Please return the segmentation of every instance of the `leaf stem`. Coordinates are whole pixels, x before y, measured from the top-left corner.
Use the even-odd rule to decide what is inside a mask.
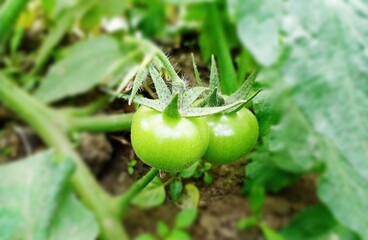
[[[73,118],[70,122],[70,131],[74,131],[103,132],[110,132],[126,130],[130,130],[133,114],[134,113],[127,113],[123,114],[113,115],[89,116]]]
[[[153,180],[156,175],[158,174],[159,170],[155,168],[151,168],[151,170],[144,176],[136,182],[125,192],[121,195],[116,198],[117,203],[119,210],[119,215],[120,217],[124,217],[132,199],[149,183]]]
[[[208,7],[208,15],[207,22],[212,39],[216,39],[211,43],[215,44],[213,46],[219,61],[219,67],[221,80],[221,90],[224,94],[229,95],[237,89],[237,78],[236,73],[230,53],[228,45],[221,21],[220,22],[221,17],[217,8],[217,3],[210,3]]]

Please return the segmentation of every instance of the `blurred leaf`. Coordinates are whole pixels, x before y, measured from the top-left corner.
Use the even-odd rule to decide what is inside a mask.
[[[130,20],[129,20],[136,29],[142,32],[145,37],[156,37],[160,35],[165,29],[166,24],[165,23],[165,5],[163,0],[157,0],[145,1],[135,0],[139,3],[136,8],[130,10],[129,15]]]
[[[260,185],[254,185],[251,190],[250,197],[251,198],[249,198],[252,211],[253,214],[255,215],[259,215],[263,206],[263,204],[265,200],[265,192],[264,188]]]
[[[238,0],[236,3],[232,2],[232,10],[236,4],[237,10],[235,14],[237,18],[237,30],[239,38],[245,46],[254,56],[257,61],[258,62],[265,66],[269,66],[275,63],[278,59],[282,51],[282,47],[279,40],[280,24],[281,24],[280,15],[281,15],[283,0],[276,0],[271,2],[266,0],[250,0],[244,1]]]
[[[266,240],[284,240],[283,236],[276,232],[274,230],[263,224],[260,224],[259,226],[261,229]]]
[[[89,90],[98,84],[107,83],[111,81],[116,84],[115,76],[129,71],[134,63],[134,59],[128,59],[127,52],[132,49],[127,48],[123,50],[121,45],[114,39],[106,36],[102,36],[79,42],[66,51],[65,58],[53,65],[41,83],[35,94],[38,98],[46,102],[52,102],[70,96],[82,93]],[[123,60],[126,60],[125,65]]]
[[[187,208],[185,209],[184,209],[176,216],[175,221],[175,228],[187,228],[193,224],[197,216],[197,208]]]
[[[166,195],[165,189],[160,178],[159,177],[155,177],[137,196],[133,199],[132,203],[137,206],[143,208],[150,208],[158,206],[164,203]]]
[[[169,227],[164,222],[160,221],[159,221],[156,227],[156,230],[160,237],[162,238],[166,236],[169,232]]]
[[[294,239],[319,240],[328,240],[332,238],[332,236],[337,236],[337,239],[341,239],[348,240],[358,239],[353,233],[345,228],[345,229],[338,224],[328,209],[323,205],[319,204],[314,206],[309,207],[301,212],[282,230],[282,234],[285,239],[294,240]]]
[[[181,172],[180,172],[179,176],[183,178],[189,178],[193,176],[196,171],[197,167],[200,163],[200,161],[198,161],[196,162],[188,168]]]
[[[86,12],[95,4],[95,0],[91,1],[81,1],[78,5],[76,1],[73,5],[65,5],[59,6],[60,1],[56,1],[56,5],[52,7],[54,12],[58,13],[53,15],[54,21],[50,30],[45,38],[42,42],[42,44],[37,53],[36,59],[31,73],[36,73],[41,70],[41,69],[47,61],[49,57],[52,53],[54,49],[72,25],[72,23],[82,16]]]
[[[258,222],[257,218],[255,216],[251,216],[249,217],[248,217],[239,221],[237,224],[237,229],[240,230],[247,230],[247,229],[252,227],[257,226]]]
[[[307,166],[313,166],[312,162],[322,161],[326,168],[319,182],[319,196],[331,211],[338,221],[357,232],[363,239],[368,238],[367,228],[361,223],[368,222],[367,215],[362,213],[362,209],[366,209],[368,170],[368,110],[368,87],[367,83],[368,69],[368,55],[363,50],[368,39],[368,34],[361,30],[366,24],[368,17],[368,8],[356,8],[365,4],[361,1],[351,2],[340,1],[280,1],[276,2],[258,1],[248,2],[242,5],[238,13],[243,12],[247,21],[239,23],[239,27],[252,23],[254,27],[241,28],[246,32],[248,37],[257,36],[252,39],[257,46],[251,46],[244,37],[243,42],[263,66],[270,65],[279,53],[279,33],[283,33],[283,57],[275,67],[284,83],[277,82],[287,90],[283,96],[285,103],[291,104],[281,112],[282,119],[271,135],[270,146],[272,153],[286,147],[290,149],[283,159],[293,159],[294,164],[303,167],[301,163],[306,160]],[[291,170],[290,160],[286,165],[281,164],[281,154],[277,166]],[[272,145],[272,134],[277,140],[278,144]],[[289,144],[297,138],[295,147]],[[274,104],[272,108],[280,108],[279,104]],[[268,52],[263,49],[275,49]],[[271,155],[274,163],[276,157]],[[313,17],[309,14],[313,10]],[[295,135],[299,131],[300,137]],[[260,21],[262,25],[255,24]]]
[[[177,229],[175,229],[169,234],[170,235],[163,240],[189,240],[191,239],[189,235],[185,232],[181,230]]]
[[[181,195],[176,204],[181,208],[183,209],[186,208],[197,208],[199,203],[200,194],[198,188],[193,184],[186,184],[185,187],[183,194]]]
[[[181,181],[182,180],[176,180],[175,178],[175,180],[171,182],[169,186],[170,192],[170,197],[173,202],[176,202],[179,198],[180,197],[183,190],[183,185]]]
[[[99,6],[103,12],[105,17],[111,18],[119,15],[128,7],[129,1],[122,1],[110,0],[106,0],[104,1],[100,1],[98,2]]]
[[[250,193],[252,186],[257,185],[262,185],[268,190],[275,192],[290,184],[297,176],[282,170],[276,165],[272,161],[274,156],[263,146],[258,146],[255,152],[250,155],[249,158],[252,159],[252,162],[246,166],[245,171],[246,180],[243,189],[243,193]]]
[[[0,166],[0,239],[22,239],[26,240],[39,239],[47,239],[54,240],[71,239],[90,240],[96,239],[98,232],[98,227],[94,217],[79,201],[73,194],[69,185],[69,178],[72,173],[74,166],[72,161],[68,159],[57,159],[61,162],[57,163],[54,154],[50,151],[34,155],[23,160]]]
[[[209,185],[213,183],[213,178],[211,174],[207,172],[204,172],[203,179],[205,184]]]
[[[147,233],[143,234],[142,234],[135,238],[133,239],[136,240],[154,240],[158,239],[153,236]]]

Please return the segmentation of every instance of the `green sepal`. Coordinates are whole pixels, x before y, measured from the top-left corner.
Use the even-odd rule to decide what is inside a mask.
[[[208,100],[208,104],[206,104],[210,107],[212,107],[223,106],[225,102],[224,98],[219,94],[218,93],[219,89],[217,88],[216,87],[210,95],[209,94]]]
[[[236,112],[240,110],[250,103],[254,98],[254,97],[258,95],[259,92],[261,92],[261,88],[260,90],[258,90],[254,93],[248,98],[246,99],[244,103],[238,106],[228,109],[229,110],[224,111],[224,113],[232,113]]]
[[[128,104],[130,105],[132,103],[133,99],[137,93],[140,88],[142,87],[143,83],[147,78],[148,74],[148,72],[146,68],[141,68],[137,73],[134,79],[134,81],[131,93],[129,99]]]
[[[184,108],[188,107],[203,94],[210,89],[206,88],[207,87],[195,87],[189,89],[182,95],[181,96],[181,106]]]
[[[165,104],[163,103],[158,99],[149,99],[139,95],[136,95],[134,98],[134,102],[137,104],[143,105],[150,108],[154,109],[160,112],[162,112],[165,108]],[[130,96],[127,94],[121,94],[120,93],[119,98],[124,98],[122,99],[128,100]]]
[[[153,82],[155,86],[156,92],[159,98],[163,103],[167,103],[169,102],[171,97],[171,93],[165,82],[162,78],[161,76],[155,68],[153,64],[149,64],[148,69]]]
[[[196,63],[195,58],[192,52],[191,55],[192,61],[194,72],[195,78],[197,82],[198,87],[199,86],[203,86],[202,80],[201,80],[200,76]]]
[[[164,115],[173,118],[180,117],[179,108],[179,96],[178,94],[174,94],[172,98],[168,105],[165,107],[163,111],[162,111]]]
[[[158,54],[157,52],[157,57],[160,61],[162,64],[164,69],[166,69],[168,75],[171,77],[172,81],[172,92],[175,93],[181,93],[185,91],[186,85],[184,81],[179,77],[169,60],[165,54],[159,52]]]
[[[241,100],[231,104],[223,106],[213,107],[186,108],[180,109],[180,112],[181,116],[188,117],[198,117],[203,116],[210,115],[223,112],[229,109],[239,106],[245,102],[247,102],[245,100]]]
[[[214,56],[213,54],[211,57],[211,68],[209,84],[210,89],[213,90],[217,88],[219,93],[220,95],[221,93],[219,78],[219,75],[216,63]]]
[[[234,102],[241,99],[245,99],[249,94],[253,84],[254,84],[258,72],[257,70],[252,72],[246,81],[244,81],[244,82],[239,89],[227,98],[225,102],[226,104]]]

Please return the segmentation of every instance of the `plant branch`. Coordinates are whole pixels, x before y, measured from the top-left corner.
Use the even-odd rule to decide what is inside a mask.
[[[87,116],[92,114],[103,108],[107,103],[109,103],[112,97],[110,96],[103,96],[85,106],[81,107],[67,107],[60,109],[64,114],[78,117],[81,116]]]
[[[234,92],[237,88],[237,77],[236,73],[231,56],[226,38],[221,21],[221,17],[217,8],[217,2],[208,4],[208,16],[207,20],[208,27],[212,38],[217,40],[213,41],[213,47],[216,52],[218,59],[221,80],[221,90],[224,94],[228,95]]]
[[[133,114],[134,113],[124,113],[126,114],[112,115],[91,116],[72,118],[69,123],[70,131],[77,131],[82,132],[80,131],[97,132],[110,132],[126,130],[130,130]]]
[[[125,192],[121,195],[116,198],[118,207],[119,209],[119,215],[120,217],[124,217],[132,199],[148,184],[152,181],[157,174],[158,174],[159,170],[155,168],[152,168],[148,173],[136,182]]]

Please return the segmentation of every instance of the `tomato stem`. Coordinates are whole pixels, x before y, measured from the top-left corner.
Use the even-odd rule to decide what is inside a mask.
[[[90,116],[74,118],[70,121],[70,130],[73,131],[104,132],[109,132],[126,130],[130,130],[133,114],[134,113],[127,113],[123,114],[112,115],[98,116]]]
[[[124,217],[129,206],[133,198],[146,186],[152,181],[157,174],[158,174],[159,170],[155,168],[151,168],[149,172],[147,172],[145,176],[144,176],[136,182],[125,192],[121,195],[116,198],[116,203],[119,210],[119,217],[122,218]]]

